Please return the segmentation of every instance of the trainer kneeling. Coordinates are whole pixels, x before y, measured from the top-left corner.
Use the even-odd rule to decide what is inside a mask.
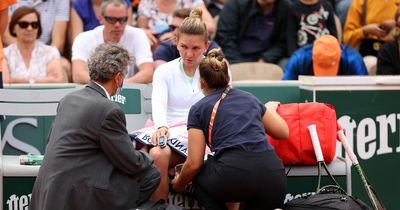
[[[264,105],[254,96],[246,92],[230,88],[227,64],[221,52],[213,49],[202,61],[199,66],[200,74],[200,85],[205,97],[191,107],[188,118],[188,156],[180,174],[176,176],[172,182],[174,189],[179,192],[184,191],[186,185],[193,181],[195,195],[201,205],[208,209],[225,209],[229,207],[234,209],[239,206],[226,204],[239,202],[244,203],[247,209],[259,210],[282,208],[287,188],[286,178],[283,164],[276,154],[273,148],[267,141],[266,132],[277,139],[286,139],[289,134],[287,123],[275,112],[279,102],[270,102]],[[204,158],[206,143],[213,150],[214,156],[209,155],[205,162]]]

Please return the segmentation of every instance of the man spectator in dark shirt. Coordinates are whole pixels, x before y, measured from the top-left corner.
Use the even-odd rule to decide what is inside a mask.
[[[230,63],[253,62],[259,62],[278,63],[280,59],[284,58],[287,54],[286,39],[287,5],[286,0],[228,0],[221,11],[217,28],[217,32],[215,40],[221,47],[226,57]]]
[[[291,5],[289,10],[288,17],[287,35],[288,47],[288,54],[291,55],[296,50],[308,44],[312,44],[316,39],[323,35],[330,34],[337,37],[337,33],[335,21],[334,16],[334,10],[331,4],[326,0],[295,0]]]

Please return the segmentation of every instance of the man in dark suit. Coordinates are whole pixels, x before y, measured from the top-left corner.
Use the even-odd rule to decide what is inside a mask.
[[[55,119],[49,134],[44,160],[33,188],[30,210],[54,210],[58,209],[71,210],[79,210],[98,209],[105,210],[130,209],[139,205],[148,199],[160,182],[160,173],[153,165],[151,156],[141,151],[135,150],[126,129],[125,115],[119,106],[110,100],[110,95],[116,94],[122,86],[131,58],[126,50],[116,45],[110,44],[103,44],[96,48],[88,63],[91,82],[84,88],[66,96],[60,101]]]

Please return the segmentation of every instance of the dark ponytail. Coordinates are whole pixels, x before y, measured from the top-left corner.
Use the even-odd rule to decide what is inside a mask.
[[[221,49],[214,49],[210,51],[209,52],[205,58],[200,62],[199,68],[200,72],[200,76],[206,83],[208,87],[208,88],[212,89],[217,88],[223,88],[228,86],[230,79],[229,80],[228,68],[227,63]]]

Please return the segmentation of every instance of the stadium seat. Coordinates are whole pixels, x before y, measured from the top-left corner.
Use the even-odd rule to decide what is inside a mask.
[[[248,62],[244,62],[246,63],[242,63],[232,64],[230,65],[230,69],[232,76],[232,81],[249,80],[281,80],[283,75],[283,71],[281,67],[275,64],[268,63]]]

